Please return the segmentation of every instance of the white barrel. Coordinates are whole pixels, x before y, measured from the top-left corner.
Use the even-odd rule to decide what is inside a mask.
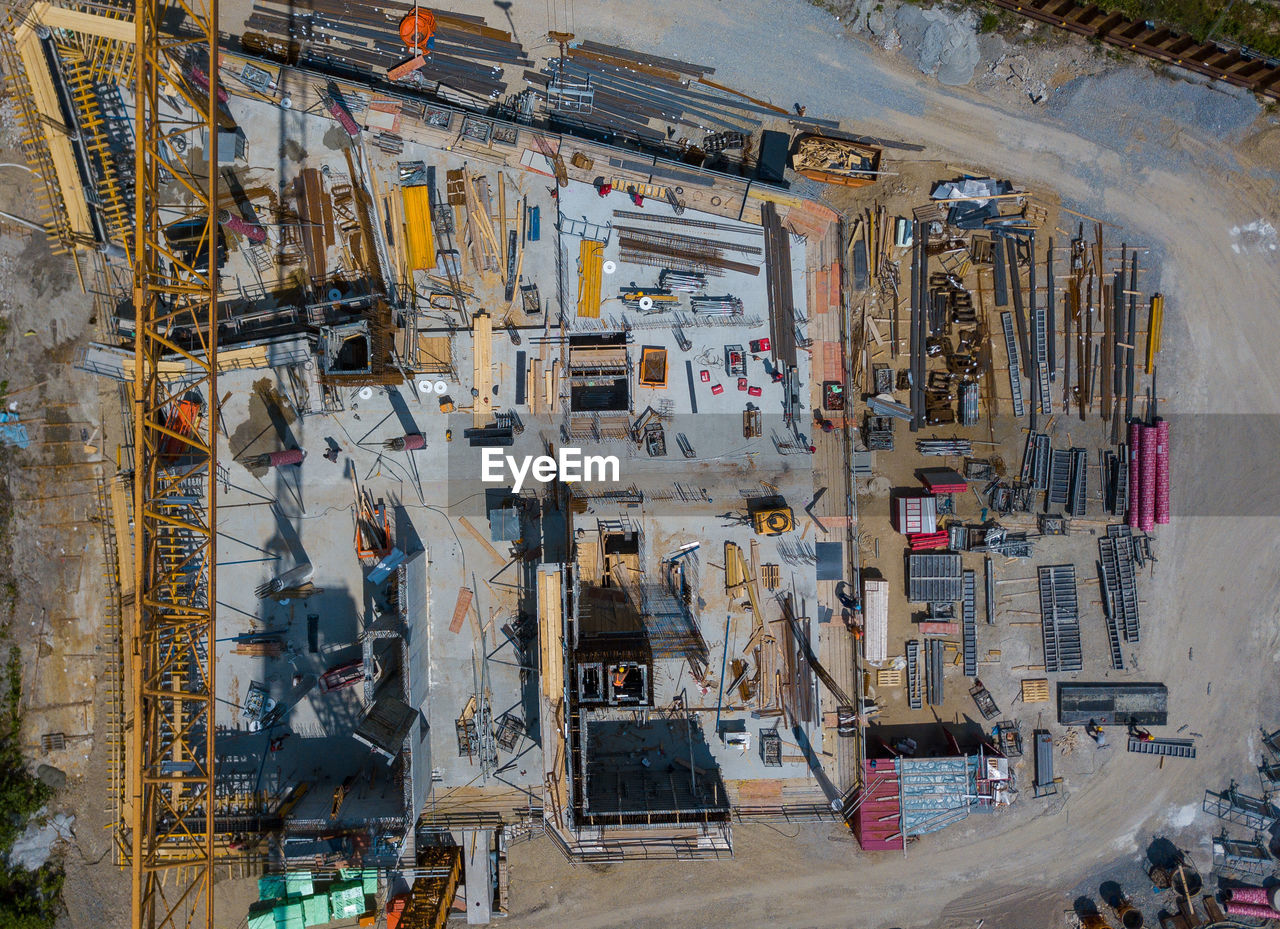
[[[448,386],[446,382],[442,380],[435,381],[433,388],[436,395],[442,395],[446,393],[448,389]]]

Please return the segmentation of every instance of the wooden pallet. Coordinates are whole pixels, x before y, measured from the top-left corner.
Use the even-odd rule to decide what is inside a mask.
[[[1048,702],[1050,698],[1049,681],[1043,678],[1037,679],[1024,679],[1021,683],[1021,695],[1024,703]]]
[[[898,687],[904,684],[905,677],[903,669],[891,668],[877,669],[876,682],[878,687]]]

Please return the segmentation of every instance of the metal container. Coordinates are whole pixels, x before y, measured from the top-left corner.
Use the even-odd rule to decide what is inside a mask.
[[[1080,917],[1081,929],[1113,929],[1105,917],[1098,913],[1090,913]]]
[[[1141,911],[1134,907],[1130,901],[1125,900],[1120,903],[1112,906],[1124,929],[1141,929],[1144,924],[1144,917]]]

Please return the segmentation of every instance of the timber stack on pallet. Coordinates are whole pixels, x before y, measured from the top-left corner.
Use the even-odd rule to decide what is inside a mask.
[[[387,72],[412,56],[399,34],[400,22],[416,8],[411,4],[388,2],[372,5],[346,0],[315,0],[302,10],[280,0],[257,0],[246,24],[247,33],[242,42],[247,52],[285,59],[327,70],[335,67],[371,76],[375,82],[387,81]],[[503,67],[532,65],[521,46],[509,33],[489,27],[481,17],[436,10],[435,48],[412,80],[430,86],[444,97],[464,95],[492,102],[506,91]]]

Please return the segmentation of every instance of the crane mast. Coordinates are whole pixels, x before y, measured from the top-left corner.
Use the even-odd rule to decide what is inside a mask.
[[[124,843],[130,858],[133,929],[173,929],[214,925],[213,880],[218,838],[215,827],[215,536],[218,398],[216,387],[218,251],[217,200],[217,0],[138,0],[135,7],[136,168],[133,291],[136,325],[133,408],[135,448],[134,499],[135,608],[127,642],[133,724],[127,745],[130,806]],[[207,74],[207,87],[188,79],[193,65]],[[186,369],[175,376],[175,359]]]

